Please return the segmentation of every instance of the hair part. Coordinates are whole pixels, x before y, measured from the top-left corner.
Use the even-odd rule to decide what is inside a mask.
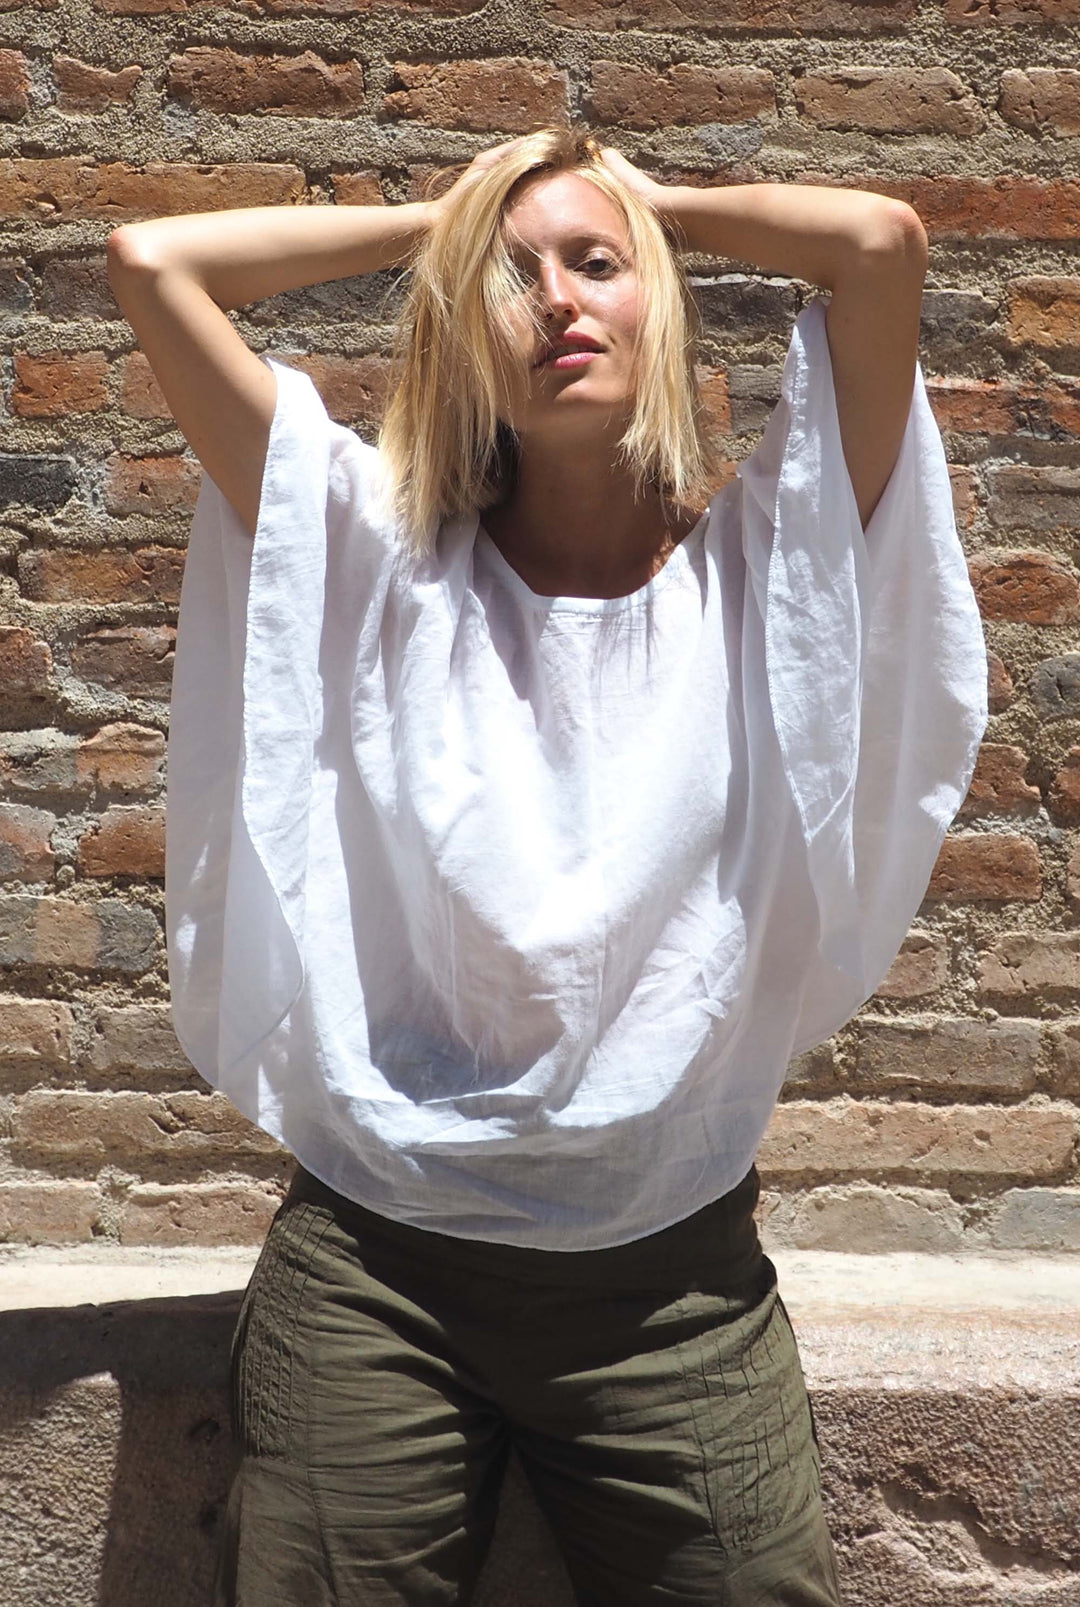
[[[526,284],[510,255],[507,221],[514,186],[530,174],[577,172],[610,198],[626,222],[631,257],[647,291],[632,356],[637,383],[633,411],[615,456],[635,478],[635,496],[654,485],[672,506],[703,507],[719,479],[719,467],[694,368],[700,316],[680,262],[676,239],[649,205],[636,196],[602,161],[599,144],[582,126],[553,124],[534,131],[473,178],[419,244],[411,262],[411,282],[395,329],[391,389],[378,437],[392,508],[405,545],[417,560],[433,555],[440,522],[502,501],[512,487],[522,446],[516,431],[498,414],[523,361],[509,332]],[[545,331],[530,297],[530,315],[540,346]]]

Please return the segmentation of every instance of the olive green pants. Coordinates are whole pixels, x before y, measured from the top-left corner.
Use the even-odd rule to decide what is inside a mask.
[[[244,1297],[232,1349],[232,1422],[242,1458],[231,1489],[215,1591],[215,1607],[446,1607],[470,1602],[491,1540],[505,1464],[512,1445],[562,1552],[580,1607],[708,1604],[712,1607],[839,1607],[837,1566],[821,1503],[818,1443],[793,1331],[752,1218],[760,1184],[754,1167],[737,1188],[680,1223],[633,1243],[583,1252],[548,1251],[457,1238],[395,1222],[340,1197],[301,1169],[275,1218]]]

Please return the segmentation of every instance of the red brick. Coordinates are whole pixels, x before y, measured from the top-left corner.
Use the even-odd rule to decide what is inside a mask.
[[[775,78],[769,70],[751,67],[708,67],[680,62],[661,70],[623,62],[599,60],[592,65],[591,110],[596,121],[640,129],[662,128],[670,125],[738,122],[761,116],[776,117]]]
[[[110,406],[107,385],[108,364],[104,353],[98,351],[74,354],[52,352],[36,355],[16,351],[13,357],[15,380],[11,395],[11,411],[17,416],[32,418],[58,418],[97,411]]]
[[[775,1110],[756,1160],[763,1183],[783,1180],[787,1187],[795,1176],[818,1177],[845,1174],[873,1180],[891,1176],[899,1179],[1046,1178],[1065,1174],[1069,1166],[1078,1123],[1075,1110],[1056,1106],[928,1105],[844,1099],[781,1103]]]
[[[186,554],[180,549],[149,546],[134,549],[98,548],[83,551],[60,547],[31,549],[18,556],[19,582],[25,595],[33,600],[52,603],[81,601],[178,604]]]
[[[963,902],[971,900],[1005,902],[1017,900],[1037,901],[1042,895],[1041,862],[1037,845],[1029,839],[1015,834],[993,833],[975,833],[961,836],[947,836],[942,845],[926,894],[927,899]]]
[[[952,377],[926,376],[927,397],[940,430],[959,433],[1010,434],[1014,427],[1015,388],[1002,382]]]
[[[1033,933],[1017,931],[998,936],[992,947],[980,955],[976,975],[978,997],[990,1000],[998,998],[1011,1002],[1033,999],[1077,1002],[1080,998],[1080,932]]]
[[[170,1186],[149,1184],[133,1187],[127,1197],[120,1228],[120,1243],[127,1245],[196,1245],[257,1244],[263,1242],[282,1196],[254,1185],[208,1183]]]
[[[1054,241],[1075,239],[1080,230],[1080,181],[1004,176],[989,179],[944,175],[906,178],[859,173],[849,177],[833,173],[793,173],[791,182],[867,190],[904,201],[918,213],[930,240],[989,238]]]
[[[1005,120],[1032,133],[1050,133],[1065,137],[1080,134],[1080,70],[1033,67],[1025,69],[1010,69],[1002,74],[998,109]]]
[[[728,377],[726,370],[721,368],[698,365],[696,371],[699,389],[710,427],[716,434],[727,434],[732,429],[732,423]]]
[[[105,487],[105,505],[108,512],[119,517],[134,514],[156,515],[173,511],[194,511],[202,476],[202,468],[197,458],[171,454],[155,456],[130,456],[114,452],[108,459]]]
[[[957,817],[962,820],[987,816],[1034,816],[1042,806],[1042,797],[1039,787],[1026,781],[1025,775],[1030,756],[1021,748],[1010,744],[985,742],[980,747],[970,789]]]
[[[53,57],[52,70],[57,89],[56,107],[60,112],[105,111],[111,104],[128,99],[143,72],[142,66],[131,65],[115,70],[92,64],[71,56],[60,55]]]
[[[996,653],[988,648],[987,652],[988,666],[988,712],[993,715],[1003,712],[1012,704],[1015,696],[1015,689],[1013,681],[1003,662]]]
[[[386,205],[379,173],[373,169],[363,169],[352,172],[336,173],[331,175],[332,190],[334,202],[340,205]]]
[[[938,66],[924,69],[904,67],[886,68],[854,65],[794,78],[794,93],[799,114],[820,126],[831,129],[895,133],[939,132],[961,137],[976,135],[985,127],[985,115],[969,87],[954,73]]]
[[[167,93],[193,103],[198,108],[225,114],[250,114],[296,117],[355,117],[364,105],[364,79],[361,64],[353,58],[340,63],[330,63],[310,49],[294,55],[250,54],[208,45],[197,45],[169,59],[166,75]]]
[[[0,157],[0,215],[43,222],[59,222],[98,218],[118,225],[147,218],[234,208],[295,203],[303,198],[306,178],[296,165],[253,162],[209,164],[151,162],[140,168],[124,162],[100,162],[87,155],[39,158]]]
[[[51,879],[55,865],[55,857],[51,844],[51,837],[57,823],[56,814],[24,804],[0,803],[0,880],[34,882]]]
[[[93,876],[131,875],[163,880],[165,869],[165,808],[153,806],[113,806],[85,832],[79,842],[78,861],[81,872]]]
[[[535,124],[559,120],[567,109],[568,75],[542,61],[519,57],[505,57],[476,61],[394,62],[395,88],[384,97],[384,115],[389,118],[405,118],[430,126],[479,132],[527,133]]]
[[[144,1088],[155,1093],[192,1085],[199,1078],[176,1040],[169,1006],[138,1005],[104,1006],[96,1011],[90,1024],[89,1045],[79,1061],[78,1072],[89,1081],[120,1088]]]
[[[1052,779],[1047,798],[1047,809],[1053,820],[1058,824],[1065,826],[1080,825],[1080,747],[1073,747],[1066,753],[1064,761]]]
[[[15,49],[0,48],[0,118],[12,121],[17,121],[27,116],[31,110],[30,90],[31,82],[27,59],[23,52]]]
[[[117,690],[131,697],[167,699],[170,693],[175,652],[176,628],[159,625],[142,627],[123,627],[94,631],[73,646],[71,654],[72,668],[83,680]]]
[[[1080,619],[1080,586],[1075,575],[1061,562],[1045,552],[1033,550],[1014,553],[1002,561],[978,555],[970,559],[969,570],[981,614],[985,620],[1009,620],[1037,625],[1071,624]]]
[[[1036,275],[1012,280],[1008,285],[1007,333],[1011,342],[1018,346],[1034,348],[1050,357],[1080,358],[1080,277]]]

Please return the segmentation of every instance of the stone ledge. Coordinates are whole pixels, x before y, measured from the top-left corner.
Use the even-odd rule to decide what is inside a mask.
[[[1073,1258],[770,1251],[797,1337],[821,1442],[826,1507],[840,1562],[847,1607],[1080,1607],[1080,1264]],[[256,1250],[129,1249],[99,1244],[84,1248],[0,1248],[0,1600],[7,1607],[141,1607],[205,1607],[232,1461],[226,1385],[229,1339]],[[574,1600],[556,1544],[512,1455],[503,1489],[499,1523],[474,1607],[573,1607]]]

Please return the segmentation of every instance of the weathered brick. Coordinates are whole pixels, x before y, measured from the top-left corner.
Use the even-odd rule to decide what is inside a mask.
[[[948,954],[943,938],[937,934],[909,932],[900,951],[892,963],[886,976],[875,992],[875,997],[899,1000],[917,999],[939,991],[947,982],[949,974]]]
[[[994,1205],[982,1230],[991,1247],[997,1250],[1022,1250],[1042,1254],[1080,1251],[1080,1187],[1052,1189],[1028,1187],[1008,1190]]]
[[[102,1197],[98,1188],[92,1182],[58,1181],[0,1183],[0,1242],[48,1245],[90,1242],[101,1216]]]
[[[1033,25],[1049,23],[1064,23],[1080,17],[1080,0],[946,0],[944,16],[947,22],[959,25],[988,25],[996,28],[1009,25]]]
[[[169,1186],[150,1183],[134,1187],[128,1194],[120,1226],[120,1243],[127,1245],[196,1245],[255,1244],[263,1242],[282,1196],[254,1185],[208,1183]]]
[[[362,169],[350,172],[332,173],[331,180],[334,203],[341,205],[386,205],[379,173],[373,169]]]
[[[901,178],[890,175],[860,173],[849,178],[836,173],[792,173],[791,182],[861,189],[903,200],[917,212],[931,242],[952,239],[996,238],[1030,240],[1073,240],[1080,231],[1080,181],[1003,176],[988,179],[937,174],[930,177]]]
[[[927,397],[940,430],[957,433],[1009,434],[1014,428],[1015,388],[999,381],[986,381],[953,376],[945,377],[929,376],[926,380]]]
[[[1007,287],[1007,332],[1012,343],[1020,347],[1031,347],[1046,354],[1076,360],[1080,357],[1080,277],[1050,276],[1037,275],[1011,280]]]
[[[1080,653],[1067,653],[1043,659],[1036,667],[1029,680],[1030,695],[1037,711],[1045,719],[1074,718],[1080,717]]]
[[[1005,902],[1015,900],[1037,901],[1042,895],[1041,861],[1037,844],[1028,838],[1016,834],[994,833],[974,833],[945,837],[926,894],[927,899],[939,899],[955,902],[973,900]]]
[[[47,511],[59,510],[68,502],[77,490],[76,466],[72,458],[46,454],[0,454],[0,501],[5,507],[22,506]]]
[[[176,632],[175,627],[159,626],[105,628],[90,633],[72,648],[72,668],[84,680],[122,692],[132,697],[167,699],[171,688]]]
[[[120,224],[145,218],[245,207],[297,203],[302,197],[306,180],[296,164],[228,162],[217,164],[150,162],[140,168],[124,162],[101,162],[88,155],[37,158],[0,157],[0,214],[47,223],[94,219]]]
[[[1080,585],[1075,574],[1061,561],[1046,552],[1033,550],[1011,553],[1002,558],[975,555],[969,563],[969,572],[983,619],[1013,620],[1030,624],[1051,625],[1068,624],[1080,620]]]
[[[988,648],[987,652],[988,668],[988,709],[990,714],[997,714],[1006,710],[1015,698],[1015,685],[1005,665],[997,653]]]
[[[0,625],[0,698],[24,695],[45,696],[51,689],[52,655],[47,643],[34,635],[30,629],[19,626]]]
[[[296,117],[355,117],[364,106],[364,77],[361,65],[354,57],[339,63],[328,62],[311,49],[292,55],[254,54],[201,44],[170,58],[165,75],[168,94],[187,101],[202,109],[227,114],[257,114]]]
[[[1080,134],[1080,70],[1031,67],[1024,69],[1009,69],[1002,74],[998,109],[1005,120],[1032,133],[1047,132],[1062,136]]]
[[[1042,796],[1038,786],[1028,783],[1024,777],[1030,758],[1024,750],[1011,744],[983,742],[980,747],[971,784],[957,818],[961,820],[996,815],[1031,816],[1037,813],[1042,804]]]
[[[768,1218],[768,1243],[783,1249],[841,1251],[863,1254],[915,1253],[954,1254],[964,1249],[964,1225],[962,1212],[946,1191],[856,1184],[819,1187],[788,1195],[778,1194]]]
[[[0,118],[14,122],[25,117],[31,112],[31,100],[30,96],[31,82],[27,58],[24,53],[16,49],[0,48]]]
[[[877,67],[853,65],[794,78],[794,91],[798,113],[822,127],[839,130],[861,129],[873,132],[898,133],[939,132],[965,137],[981,132],[987,119],[972,91],[954,72],[944,68]]]
[[[591,110],[596,121],[640,129],[661,128],[670,125],[741,122],[755,117],[776,115],[775,78],[769,70],[751,67],[709,67],[680,62],[661,70],[626,62],[599,60],[592,64]]]
[[[1069,826],[1080,825],[1080,747],[1072,747],[1065,756],[1064,761],[1051,782],[1047,798],[1047,810],[1057,824]]]
[[[22,804],[0,803],[0,880],[34,882],[51,878],[55,864],[55,856],[51,844],[51,837],[57,823],[57,816],[49,811]]]
[[[72,1054],[73,1010],[65,1001],[28,998],[7,994],[0,996],[0,1061],[6,1070],[12,1066],[41,1075],[69,1070]]]
[[[75,969],[114,969],[131,973],[143,973],[155,963],[161,946],[161,931],[151,911],[108,898],[91,903],[45,896],[13,894],[0,896],[0,965],[52,966]]]
[[[32,600],[52,603],[78,601],[178,604],[185,560],[185,550],[156,546],[134,548],[98,548],[86,551],[60,547],[31,549],[19,554],[18,571],[22,591]]]
[[[97,318],[116,319],[122,316],[107,276],[107,263],[104,251],[97,251],[91,256],[55,256],[43,263],[37,296],[37,310],[48,316],[58,318]]]
[[[0,314],[15,317],[31,312],[34,304],[33,288],[29,269],[24,259],[9,255],[8,260],[0,260]]]
[[[991,948],[980,956],[976,974],[978,996],[992,1001],[996,997],[1010,1002],[1031,998],[1075,1001],[1080,995],[1080,932],[1029,933],[1017,931],[1000,935]]]
[[[1076,1111],[1061,1106],[927,1105],[841,1099],[778,1104],[758,1155],[757,1166],[765,1184],[796,1176],[856,1175],[872,1182],[889,1176],[940,1181],[949,1178],[1049,1178],[1063,1173],[1070,1164],[1077,1123]]]
[[[183,1161],[189,1165],[208,1166],[230,1164],[241,1157],[275,1154],[281,1149],[274,1140],[244,1118],[224,1095],[179,1092],[161,1096],[140,1092],[101,1093],[34,1090],[17,1100],[12,1117],[12,1150],[17,1159],[35,1158],[48,1164],[126,1162],[137,1166],[143,1159]]]
[[[557,121],[566,114],[568,88],[567,74],[542,61],[519,56],[473,61],[413,62],[399,61],[393,64],[395,87],[384,97],[383,107],[386,118],[406,118],[430,126],[479,132],[525,133],[537,122]]]
[[[165,807],[129,805],[112,807],[81,836],[78,851],[78,864],[84,873],[94,876],[128,875],[163,880],[165,869]]]
[[[1034,466],[1014,464],[988,470],[989,499],[988,512],[991,523],[999,528],[1014,530],[1018,529],[1068,534],[1080,523],[1080,468],[1061,466]]]
[[[131,456],[115,453],[110,455],[106,465],[105,504],[108,512],[117,516],[136,514],[156,515],[177,510],[189,511],[194,509],[203,470],[197,458],[173,454],[154,456]]]
[[[381,420],[387,398],[391,372],[390,360],[376,353],[351,358],[324,354],[312,354],[290,364],[311,377],[332,419],[351,425],[366,423],[376,424]]]
[[[144,69],[136,64],[114,70],[92,64],[78,58],[60,54],[53,57],[52,70],[57,89],[56,106],[62,112],[102,111],[117,102],[129,99]]]
[[[77,776],[80,784],[89,784],[108,792],[130,794],[157,791],[162,778],[166,749],[165,735],[153,728],[125,722],[104,724],[96,733],[79,740],[75,758]]]
[[[630,29],[698,32],[716,26],[726,31],[776,32],[800,36],[836,32],[867,34],[901,28],[914,14],[917,0],[769,0],[665,0],[546,0],[545,12],[552,23],[618,33]]]
[[[1048,1027],[1048,1057],[1051,1087],[1056,1096],[1074,1099],[1080,1098],[1080,1020],[1071,1020],[1059,1023],[1051,1023]]]
[[[732,421],[727,372],[722,368],[697,365],[696,372],[698,386],[710,429],[717,434],[726,434],[731,430]]]
[[[16,352],[13,357],[15,381],[11,394],[11,408],[14,415],[30,418],[57,418],[103,410],[110,405],[107,385],[108,361],[103,352],[64,353],[53,351],[40,354]]]
[[[1023,1095],[1034,1091],[1038,1080],[1040,1032],[1039,1022],[1000,1019],[990,1023],[975,1019],[939,1017],[925,1022],[860,1015],[857,1026],[856,1080],[861,1091],[876,1092],[896,1088],[931,1094],[946,1093],[955,1096],[995,1094]]]
[[[100,1008],[94,1014],[88,1046],[77,1067],[81,1076],[116,1087],[142,1087],[155,1092],[190,1085],[199,1077],[178,1044],[168,1006],[132,1005]]]

